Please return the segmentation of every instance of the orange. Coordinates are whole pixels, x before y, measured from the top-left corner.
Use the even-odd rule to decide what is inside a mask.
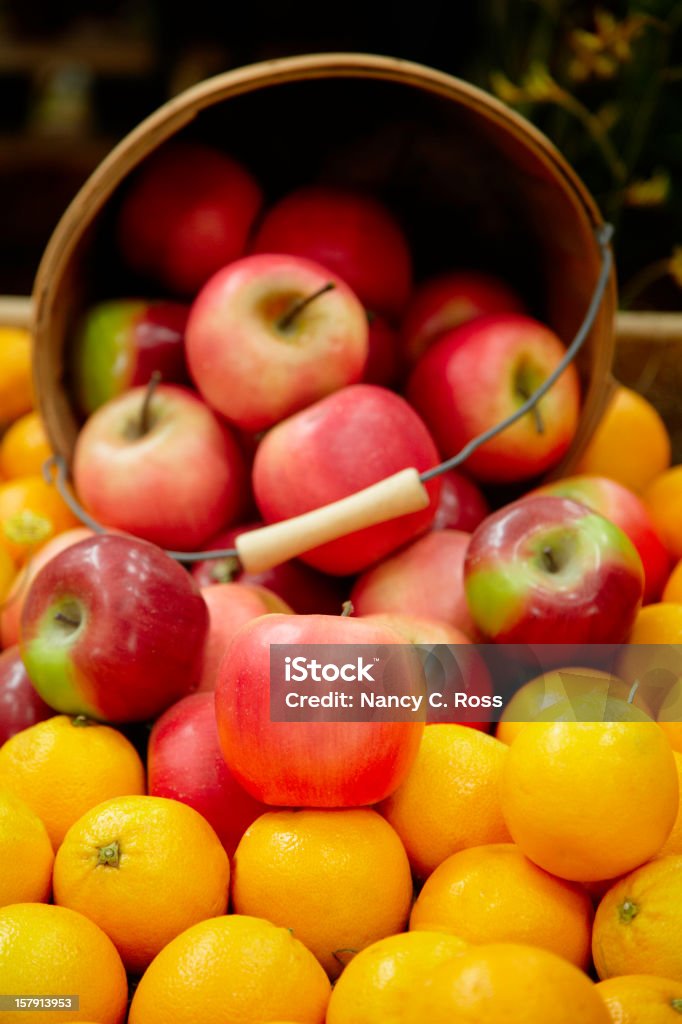
[[[648,509],[655,528],[672,557],[677,560],[682,558],[682,465],[677,465],[658,476],[651,482],[642,495],[644,502]]]
[[[682,856],[667,856],[647,863],[616,883],[603,898],[596,912],[593,933],[593,959],[600,979],[621,975],[646,973],[682,982]]]
[[[513,942],[542,947],[586,969],[590,960],[592,905],[590,898],[583,888],[554,877],[532,863],[512,843],[474,847],[455,854],[442,863],[427,880],[413,908],[410,923],[410,930],[449,931],[473,944]]]
[[[678,1024],[682,1017],[682,982],[648,975],[631,975],[607,979],[598,983],[596,989],[602,998],[614,1024]]]
[[[38,412],[30,412],[16,420],[5,433],[0,444],[0,469],[5,478],[12,479],[41,473],[44,463],[53,454],[41,418]]]
[[[408,861],[402,843],[390,825],[372,809],[324,810],[275,811],[264,814],[248,827],[234,854],[232,900],[236,913],[265,918],[289,929],[311,950],[331,977],[337,976],[351,956],[379,939],[405,929],[412,899],[412,883]]]
[[[634,624],[629,640],[630,644],[682,644],[682,604],[663,602],[648,605],[640,609]]]
[[[334,987],[327,1013],[326,1024],[401,1024],[406,1000],[410,999],[413,992],[437,966],[458,956],[467,949],[467,944],[456,936],[442,933],[421,931],[398,934],[376,942],[355,956],[345,968]]]
[[[0,605],[5,603],[12,588],[17,575],[17,569],[14,561],[8,550],[4,546],[0,545]]]
[[[286,1018],[298,1024],[323,1024],[330,993],[330,983],[316,959],[288,929],[278,927],[264,920],[236,914],[205,921],[190,928],[168,944],[154,960],[139,983],[130,1008],[129,1024],[247,1024]]]
[[[575,709],[577,719],[584,720],[592,715],[596,721],[611,717],[614,710],[613,700],[627,701],[630,694],[631,687],[623,681],[606,672],[590,668],[577,667],[556,669],[539,676],[520,687],[506,705],[496,731],[497,738],[503,742],[510,744],[524,725],[540,716],[542,712],[568,701]],[[633,703],[647,713],[651,713],[644,701],[643,694],[636,690]]]
[[[0,874],[0,907],[13,903],[48,901],[51,890],[53,851],[45,826],[34,812],[14,794],[7,790],[0,789],[0,863],[2,867]]]
[[[0,424],[9,424],[32,408],[33,400],[31,369],[31,335],[25,328],[1,326],[0,331]]]
[[[230,863],[217,835],[205,819],[191,807],[174,800],[149,796],[122,796],[100,804],[82,816],[68,831],[55,858],[53,883],[55,903],[83,913],[100,926],[112,939],[129,971],[140,974],[163,947],[189,926],[227,911]]]
[[[672,854],[682,855],[682,754],[676,751],[673,753],[678,774],[678,780],[680,791],[680,801],[678,807],[678,813],[673,828],[666,841],[659,851],[658,856],[664,856]]]
[[[25,561],[31,553],[55,535],[80,523],[62,499],[54,486],[48,483],[38,474],[0,484],[0,540],[17,562]]]
[[[661,601],[669,603],[682,603],[682,558],[674,567],[670,574],[662,594]]]
[[[582,971],[567,961],[543,949],[517,944],[494,944],[471,948],[458,957],[436,968],[422,986],[416,988],[411,999],[406,1004],[403,1024],[516,1024],[609,1024],[610,1018],[595,986]]]
[[[510,747],[502,782],[502,809],[512,837],[531,860],[553,874],[573,881],[595,881],[616,877],[636,867],[657,853],[673,828],[679,802],[677,771],[670,744],[655,722],[535,722],[523,729]]]
[[[84,916],[67,909],[39,903],[20,903],[0,909],[0,975],[3,993],[34,995],[79,995],[79,1010],[62,1010],[40,1014],[22,1010],[0,1012],[0,1021],[4,1024],[25,1024],[29,1021],[80,1021],[95,1020],[104,1024],[120,1024],[124,1021],[127,1003],[127,980],[122,962],[113,944],[103,931]]]
[[[145,776],[142,761],[130,742],[118,730],[80,718],[58,715],[15,734],[0,749],[0,786],[10,789],[23,799],[44,822],[54,848],[58,847],[68,829],[83,813],[102,801],[118,795],[145,793]]]
[[[676,721],[665,721],[659,720],[659,726],[665,733],[672,747],[674,752],[682,753],[682,722]]]
[[[7,647],[18,643],[19,638],[21,615],[30,584],[42,567],[54,556],[69,546],[94,535],[92,530],[84,527],[76,527],[59,534],[48,541],[36,551],[15,575],[0,612],[0,647]]]
[[[642,491],[650,481],[669,467],[671,458],[671,448],[670,439],[665,425],[657,410],[643,396],[628,388],[619,385],[575,469],[575,473],[600,475],[612,479],[637,492]]]
[[[508,841],[510,837],[503,819],[499,795],[500,778],[508,750],[503,743],[477,730],[454,724],[432,724],[425,729],[416,759],[405,781],[392,796],[378,806],[403,841],[414,872],[421,877],[426,877],[451,854],[471,846]]]

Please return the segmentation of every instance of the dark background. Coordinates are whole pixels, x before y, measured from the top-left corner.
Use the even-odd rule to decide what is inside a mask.
[[[28,293],[39,259],[54,225],[78,187],[116,141],[171,95],[207,76],[249,62],[288,54],[340,50],[376,52],[425,62],[500,93],[548,133],[576,167],[617,229],[617,257],[626,301],[636,307],[679,308],[682,271],[672,257],[682,242],[682,1],[644,0],[597,5],[569,0],[481,0],[477,3],[426,1],[403,5],[353,0],[334,5],[302,0],[293,5],[280,2],[221,3],[198,0],[180,6],[155,0],[105,0],[97,4],[83,0],[0,0],[0,293]],[[537,73],[550,75],[549,94],[538,94]],[[310,139],[315,126],[301,126]]]

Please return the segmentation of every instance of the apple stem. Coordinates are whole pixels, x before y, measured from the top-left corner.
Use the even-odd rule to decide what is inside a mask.
[[[149,419],[151,402],[155,391],[161,380],[162,375],[159,370],[154,370],[151,375],[147,385],[140,413],[139,430],[139,436],[142,437],[146,435],[150,428],[150,423]]]
[[[55,614],[55,620],[69,625],[75,628],[80,625],[80,620],[72,618],[65,613],[60,611]]]
[[[530,412],[534,419],[536,431],[540,435],[544,434],[545,430],[544,423],[539,407],[539,403],[535,403]],[[531,391],[523,385],[517,385],[517,393],[525,403],[531,396]]]
[[[352,601],[348,600],[343,602],[341,614],[341,617],[351,617],[354,613],[354,606]]]
[[[332,281],[329,281],[315,292],[308,296],[297,301],[285,315],[280,318],[277,325],[278,329],[284,331],[290,327],[301,312],[311,303],[322,295],[334,289],[336,284]]]
[[[627,699],[627,704],[633,704],[635,696],[640,684],[639,685],[639,680],[636,680],[632,686]]]
[[[559,570],[559,566],[552,550],[550,547],[544,547],[542,551],[543,560],[547,569],[550,573],[557,573]]]

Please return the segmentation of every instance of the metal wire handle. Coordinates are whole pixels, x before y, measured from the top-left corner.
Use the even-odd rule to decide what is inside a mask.
[[[533,410],[565,370],[574,360],[584,344],[592,328],[602,301],[613,268],[613,257],[610,246],[613,233],[612,225],[605,223],[595,228],[595,236],[600,249],[601,263],[599,275],[589,304],[583,320],[576,334],[557,366],[543,382],[513,413],[466,444],[458,453],[436,466],[421,473],[418,479],[423,483],[459,466],[484,444],[501,433]],[[63,456],[54,454],[43,466],[43,475],[47,482],[56,486],[59,494],[77,518],[94,532],[106,534],[107,528],[93,518],[80,504],[69,489],[67,481],[68,469]],[[175,560],[188,563],[229,557],[240,558],[236,548],[207,551],[183,552],[167,550],[167,554]]]

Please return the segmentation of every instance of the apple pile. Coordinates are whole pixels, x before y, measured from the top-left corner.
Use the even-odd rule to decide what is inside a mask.
[[[72,466],[75,489],[86,510],[109,532],[85,535],[40,567],[7,628],[36,691],[52,709],[115,723],[155,720],[150,749],[151,792],[185,798],[212,819],[229,847],[264,804],[339,807],[375,803],[391,794],[404,778],[416,753],[424,723],[276,723],[269,716],[269,650],[272,643],[618,643],[626,640],[641,603],[659,597],[669,560],[639,498],[599,477],[576,477],[541,486],[540,476],[560,462],[572,443],[581,410],[577,370],[570,365],[532,411],[481,447],[460,470],[427,477],[428,507],[349,533],[262,573],[246,573],[235,556],[195,560],[190,573],[170,553],[230,549],[242,533],[323,507],[410,467],[425,474],[520,407],[557,367],[566,348],[550,327],[534,318],[509,284],[479,270],[444,268],[440,275],[415,284],[414,258],[401,224],[380,199],[348,189],[307,184],[269,205],[251,173],[229,156],[197,142],[167,143],[145,162],[120,198],[115,241],[128,274],[150,298],[111,297],[85,311],[68,353],[73,398],[83,417]],[[220,818],[225,801],[237,817]],[[16,655],[5,671],[17,678]],[[354,615],[339,614],[350,597]]]

